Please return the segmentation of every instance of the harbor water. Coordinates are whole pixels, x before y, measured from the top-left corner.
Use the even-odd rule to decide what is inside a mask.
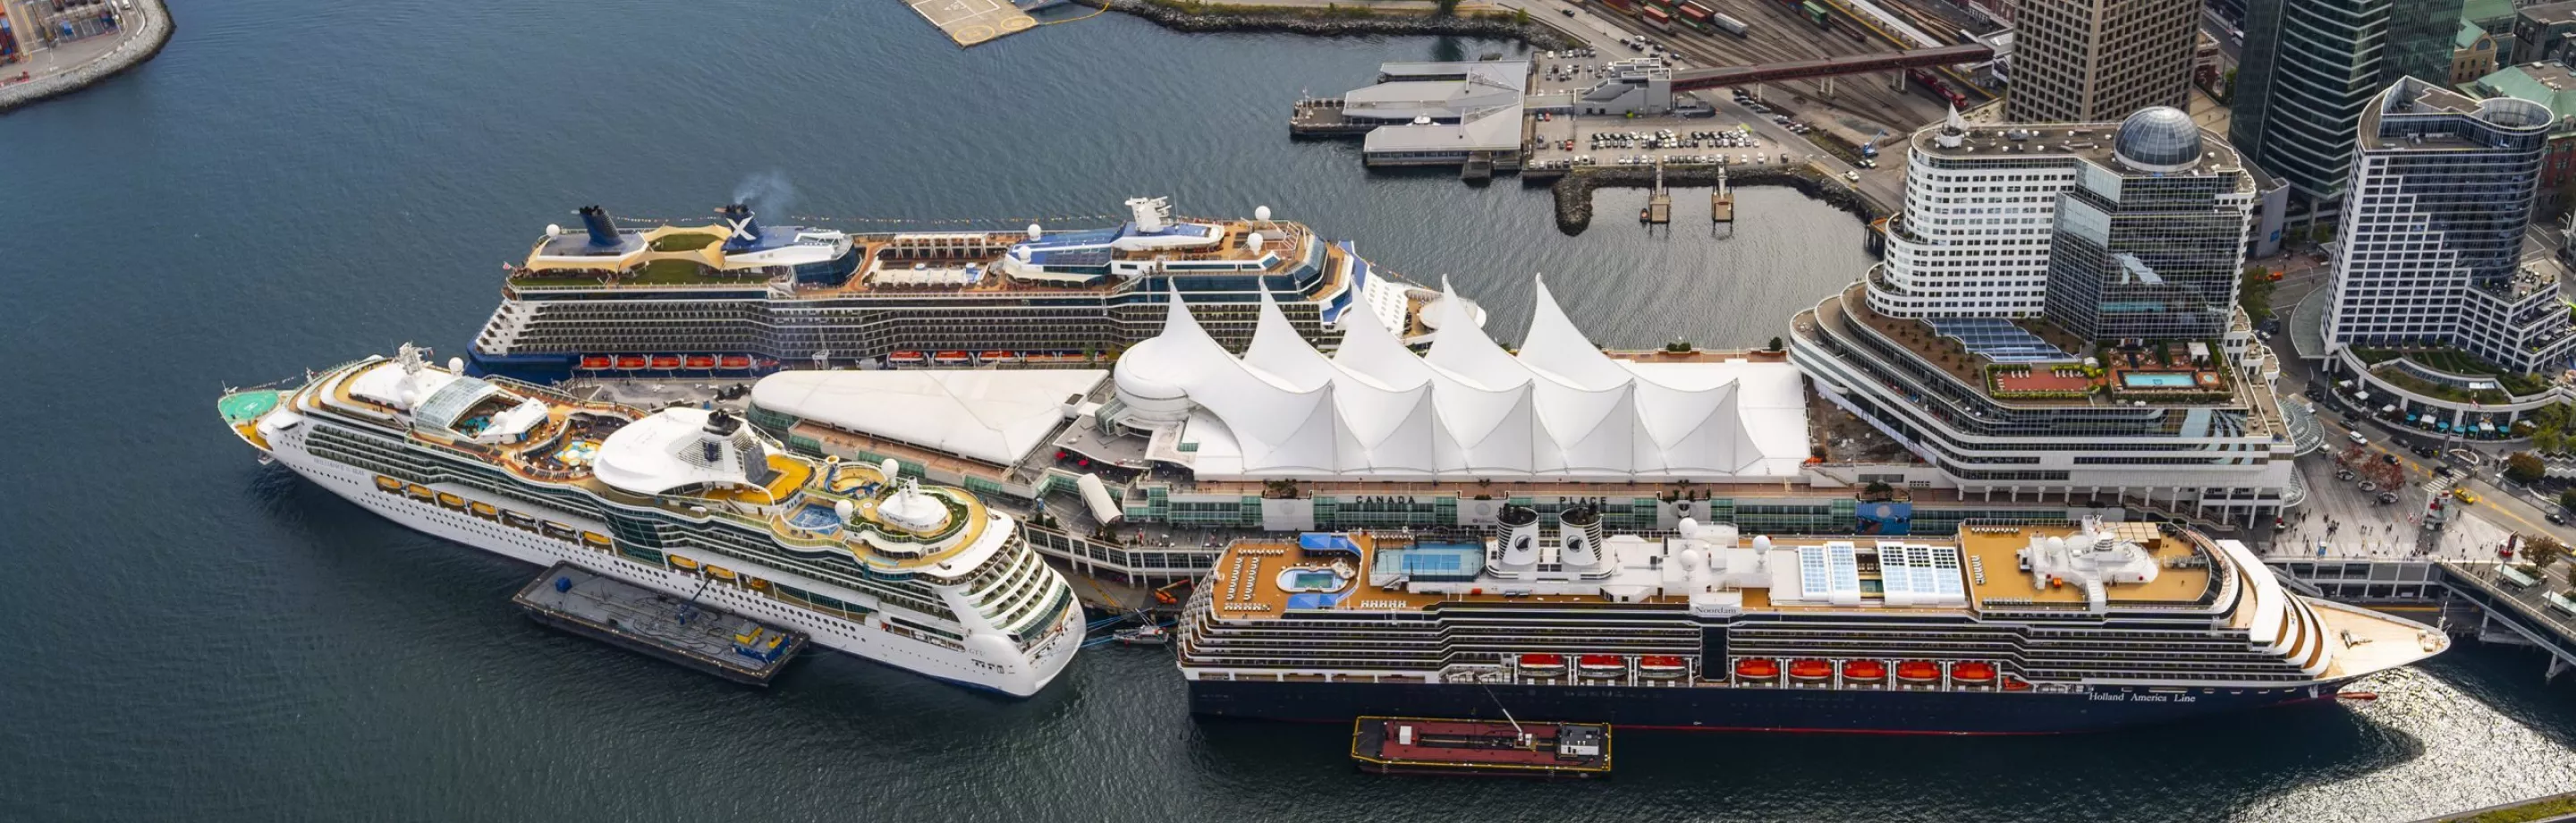
[[[1125,196],[1169,194],[1183,213],[1233,217],[1265,204],[1421,282],[1451,281],[1490,308],[1499,337],[1517,337],[1540,271],[1578,323],[1608,345],[1759,345],[1866,267],[1857,219],[1780,189],[1743,189],[1733,228],[1714,235],[1688,192],[1668,234],[1628,222],[1644,192],[1604,191],[1587,232],[1562,235],[1545,190],[1363,171],[1354,144],[1290,142],[1283,123],[1290,101],[1364,85],[1381,60],[1472,58],[1510,44],[1435,39],[1177,35],[1116,14],[1051,26],[961,52],[900,3],[829,0],[561,0],[557,2],[232,0],[178,5],[179,33],[162,56],[123,78],[0,118],[0,355],[12,388],[13,452],[0,476],[0,536],[15,583],[0,609],[0,820],[817,820],[1710,821],[2384,821],[2576,788],[2576,695],[2541,681],[2538,659],[2470,644],[2428,666],[2367,682],[2382,699],[2350,708],[2322,704],[2119,734],[2026,739],[1620,734],[1617,779],[1587,784],[1492,783],[1362,776],[1346,760],[1348,728],[1194,721],[1165,648],[1087,650],[1051,690],[1023,702],[974,693],[836,654],[810,654],[762,692],[532,625],[508,601],[537,570],[403,530],[254,459],[214,418],[215,393],[419,341],[457,355],[497,302],[501,263],[588,202],[624,216],[702,219],[719,203],[747,196],[770,222],[871,229],[1103,224]]]

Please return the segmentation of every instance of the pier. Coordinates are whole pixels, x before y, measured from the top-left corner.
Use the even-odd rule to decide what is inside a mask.
[[[1728,185],[1726,175],[1721,168],[1716,187],[1711,194],[1711,217],[1713,223],[1730,223],[1734,221],[1734,196]]]
[[[1641,216],[1642,220],[1651,225],[1669,224],[1671,209],[1671,195],[1664,183],[1662,166],[1658,163],[1655,168],[1655,177],[1648,204]]]
[[[970,47],[999,37],[1033,28],[1037,22],[1010,0],[908,0],[907,4],[961,47]]]
[[[2440,608],[2445,629],[2456,635],[2474,635],[2480,642],[2532,647],[2550,654],[2545,679],[2576,667],[2576,603],[2561,593],[2565,581],[2550,569],[2531,576],[2500,562],[2404,560],[2292,560],[2266,561],[2287,588],[2304,595],[2373,608]]]
[[[741,683],[764,687],[808,643],[808,636],[753,621],[748,618],[609,578],[565,562],[554,566],[525,586],[513,599],[537,622]]]

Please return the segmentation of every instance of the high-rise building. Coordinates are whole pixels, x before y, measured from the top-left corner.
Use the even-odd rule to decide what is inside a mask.
[[[2449,77],[2463,0],[2248,0],[2244,44],[2232,94],[2231,141],[2255,163],[2286,181],[2300,198],[2313,204],[2339,201],[2349,171],[2359,118],[2376,92],[2403,76],[2438,82]]]
[[[2012,82],[2004,114],[2009,121],[2032,123],[2078,123],[2116,120],[2138,110],[2156,106],[2183,106],[2187,101],[2202,5],[2194,0],[2020,0],[2014,15],[2014,51],[2011,64]]]
[[[2119,122],[2006,126],[1985,139],[1955,118],[1932,132],[1911,154],[1904,211],[1885,234],[1886,258],[1865,295],[1873,308],[1894,318],[2045,318],[2087,338],[2205,338],[2220,335],[2232,309],[2242,261],[2251,184],[2230,151],[2223,171],[2203,167],[2226,150],[2179,110],[2157,106]]]
[[[2158,106],[2119,122],[1971,125],[1955,117],[1911,136],[1905,207],[1882,225],[1885,260],[1859,283],[1795,318],[1789,357],[1822,396],[1939,469],[1940,481],[1989,500],[2125,501],[2243,523],[2295,502],[2290,458],[2323,442],[2311,424],[2293,424],[2268,381],[2277,372],[2235,301],[2251,209],[2264,187],[2225,142],[2178,110]]]
[[[2545,254],[2525,253],[2524,242],[2553,117],[2546,105],[2511,97],[2476,99],[2413,77],[2388,87],[2363,114],[2347,204],[2340,226],[2341,250],[2334,258],[2335,293],[2324,336],[2332,347],[2408,348],[2455,347],[2510,373],[2528,373],[2563,366],[2576,339],[2558,284],[2562,269]]]

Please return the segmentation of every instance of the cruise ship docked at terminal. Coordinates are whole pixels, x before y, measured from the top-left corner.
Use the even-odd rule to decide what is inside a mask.
[[[1665,728],[1962,734],[2073,733],[2328,697],[2353,679],[2425,659],[2448,648],[2446,635],[2413,622],[2287,593],[2244,545],[2167,525],[2094,521],[2054,526],[1968,525],[1952,538],[1744,539],[1733,526],[1683,523],[1677,537],[1603,536],[1598,516],[1571,509],[1544,530],[1536,511],[1508,509],[1500,536],[1480,545],[1343,533],[1308,533],[1290,542],[1244,541],[1231,545],[1185,609],[1177,646],[1194,713],[1210,716],[1327,721],[1377,714],[1595,722]]]
[[[623,230],[599,206],[583,207],[581,232],[551,226],[521,264],[510,265],[504,300],[472,343],[467,372],[549,383],[576,376],[749,376],[782,369],[861,364],[942,365],[1081,363],[1151,337],[1161,329],[1166,294],[1180,293],[1218,337],[1237,345],[1249,338],[1260,296],[1273,295],[1301,335],[1322,342],[1349,311],[1372,313],[1411,344],[1430,341],[1436,316],[1423,311],[1441,295],[1375,269],[1346,242],[1328,242],[1300,223],[1273,220],[1264,206],[1249,220],[1176,219],[1166,198],[1132,198],[1127,223],[1100,229],[875,233],[764,225],[742,204],[719,209],[720,224]]]
[[[816,644],[945,680],[1017,696],[1033,695],[1056,677],[1080,647],[1083,616],[1069,584],[1024,543],[1015,520],[959,488],[924,488],[892,467],[798,457],[735,416],[685,407],[652,412],[579,399],[528,383],[464,376],[458,363],[438,368],[407,344],[395,358],[376,356],[310,374],[299,386],[232,391],[217,404],[229,427],[263,454],[343,498],[416,530],[542,566],[568,562],[608,576],[806,632]]]

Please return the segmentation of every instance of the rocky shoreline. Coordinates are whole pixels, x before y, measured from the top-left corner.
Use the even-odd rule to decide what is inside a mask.
[[[1603,187],[1651,188],[1656,176],[1651,168],[1611,168],[1583,170],[1568,174],[1551,185],[1558,228],[1567,234],[1579,234],[1588,227],[1593,211],[1593,191]],[[1794,189],[1809,197],[1847,212],[1868,223],[1886,214],[1849,186],[1809,169],[1741,169],[1724,171],[1724,178],[1729,187],[1780,186]],[[1720,181],[1720,170],[1714,167],[1696,168],[1667,168],[1662,175],[1668,187],[1713,187]]]
[[[141,30],[132,32],[113,50],[69,71],[24,83],[0,87],[0,113],[85,88],[148,61],[166,45],[175,28],[167,5],[161,0],[136,0],[148,10]]]
[[[1569,49],[1580,45],[1579,39],[1536,20],[1525,23],[1503,18],[1448,16],[1387,16],[1331,12],[1321,9],[1265,8],[1211,4],[1206,11],[1192,11],[1147,0],[1069,0],[1075,4],[1129,14],[1179,32],[1276,32],[1318,36],[1438,35],[1516,40],[1537,49]]]

